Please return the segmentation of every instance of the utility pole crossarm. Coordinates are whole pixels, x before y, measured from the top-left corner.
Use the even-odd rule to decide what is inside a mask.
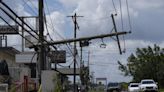
[[[80,16],[75,13],[73,16],[66,16],[68,17],[72,17],[73,23],[76,25],[74,25],[76,29],[80,30],[79,29],[79,27],[77,21],[77,17],[83,17],[85,16]]]

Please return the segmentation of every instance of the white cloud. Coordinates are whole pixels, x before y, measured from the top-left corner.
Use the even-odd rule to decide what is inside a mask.
[[[131,3],[130,4],[134,5],[135,8],[142,9],[154,9],[162,7],[164,4],[162,0],[137,0],[133,1],[133,2],[129,0]]]
[[[60,37],[64,37],[64,34],[65,30],[64,29],[65,23],[64,18],[65,20],[65,16],[61,13],[57,11],[52,12],[50,15],[48,15],[46,16],[48,24],[47,23],[50,33],[50,34],[54,39],[55,40],[61,40],[62,38]]]
[[[120,75],[120,72],[117,65],[111,65],[106,64],[105,66],[101,66],[101,64],[110,63],[117,63],[118,60],[122,61],[125,65],[127,57],[131,54],[135,52],[135,48],[140,47],[138,48],[146,47],[149,45],[153,46],[154,44],[155,43],[160,44],[162,47],[164,43],[162,38],[163,36],[163,29],[164,29],[162,25],[164,20],[162,17],[164,13],[163,14],[163,9],[164,5],[163,0],[128,0],[129,2],[130,15],[132,20],[133,29],[126,43],[127,52],[123,55],[119,55],[118,47],[116,42],[113,41],[109,42],[109,40],[105,41],[107,43],[107,47],[103,49],[99,47],[99,44],[101,44],[101,40],[96,40],[98,41],[93,42],[92,46],[85,50],[90,50],[91,52],[91,61],[89,62],[94,63],[98,65],[92,65],[91,68],[93,72],[94,70],[96,78],[97,77],[106,77],[110,80],[117,81],[115,80],[120,79],[119,81],[123,80],[127,80],[130,78],[126,78]],[[47,17],[48,26],[50,31],[50,35],[55,39],[53,40],[59,40],[62,38],[58,36],[58,33],[63,36],[70,36],[70,31],[72,34],[73,27],[72,21],[67,21],[66,16],[68,12],[71,14],[76,12],[79,15],[85,16],[77,19],[78,23],[80,27],[80,31],[77,31],[78,37],[90,36],[109,33],[113,26],[110,14],[114,12],[113,6],[112,4],[112,0],[57,0],[64,6],[61,8],[65,8],[62,12],[57,10],[53,11],[49,15],[45,16]],[[14,10],[16,10],[18,14],[22,15],[29,15],[21,4],[21,3],[16,2],[16,0],[6,0],[9,5],[11,1],[11,7],[14,7]],[[125,24],[125,30],[129,29],[128,28],[127,12],[126,7],[124,2],[122,7],[123,11],[123,20],[125,21],[124,26]],[[118,16],[116,17],[116,21],[119,32],[121,30],[120,17],[120,12],[118,12]],[[118,0],[114,0],[116,5],[117,10],[119,11],[119,5]],[[55,29],[56,33],[55,34],[52,30],[51,20],[53,22]],[[161,11],[160,13],[156,11]],[[67,27],[71,25],[72,25],[71,27]],[[53,7],[55,6],[51,6],[49,7]],[[13,42],[16,40],[15,38]],[[30,4],[29,1],[28,4]],[[51,17],[51,19],[48,18]],[[120,43],[123,44],[123,42]]]

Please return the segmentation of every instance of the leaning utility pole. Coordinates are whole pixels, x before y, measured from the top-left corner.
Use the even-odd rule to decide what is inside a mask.
[[[120,54],[122,54],[122,52],[119,39],[118,35],[116,35],[116,38],[119,50]],[[112,19],[115,32],[117,33],[117,28],[115,22],[114,15],[112,13],[111,15]],[[116,16],[117,15],[115,15],[115,16]]]
[[[44,20],[43,22],[44,15],[43,17],[44,13],[44,5],[42,4],[44,4],[43,0],[39,0],[39,12],[38,10],[39,14],[39,42],[41,45],[39,47],[39,56],[38,54],[39,58],[37,65],[38,63],[38,70],[39,82],[41,85],[41,71],[44,70],[46,65],[44,64],[46,64],[45,61],[46,63],[45,56],[45,50],[43,42],[44,42]]]
[[[74,43],[74,60],[73,58],[74,62],[74,92],[76,92],[76,57],[77,53],[76,44],[76,40]],[[84,17],[82,16],[77,16],[76,13],[72,16],[66,16],[68,17],[72,17],[72,18],[74,25],[74,39],[76,39],[76,35],[77,27],[79,30],[79,27],[77,23],[77,17]]]

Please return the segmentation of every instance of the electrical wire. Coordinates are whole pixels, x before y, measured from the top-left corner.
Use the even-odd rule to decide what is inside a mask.
[[[123,19],[122,8],[122,4],[121,0],[119,0],[120,6],[120,16],[121,14],[120,18],[121,16],[121,21],[122,31],[124,31],[124,24]]]
[[[58,65],[65,68],[69,68],[71,66],[64,66],[58,63],[56,64]]]
[[[26,38],[21,34],[17,31],[19,30],[15,30],[5,19],[0,16],[0,20],[1,19],[10,27],[15,31],[18,32],[21,37],[22,37],[34,46],[35,46],[31,41]]]
[[[45,23],[47,32],[49,37],[52,42],[53,40],[49,33],[47,24],[46,17],[45,18]],[[73,53],[67,44],[65,45],[68,47],[72,54],[72,58],[73,57]],[[45,13],[44,12],[44,14],[45,14]]]
[[[46,17],[44,19],[44,20],[46,27],[47,32],[49,37],[52,42],[53,40],[49,33],[47,24]],[[73,53],[67,44],[65,45],[68,47],[72,54],[72,58],[73,57]],[[70,66],[72,63],[69,65]],[[45,11],[44,14],[45,15]]]
[[[25,0],[22,0],[24,3],[23,7],[24,5],[28,6],[31,11],[36,15],[38,15],[37,12],[38,11],[36,11],[31,7],[29,5]],[[31,6],[32,4],[34,8],[38,8],[36,7],[35,6],[30,0],[27,1],[31,3]],[[31,22],[27,21],[30,26],[33,26],[31,25],[30,24],[30,23]]]
[[[4,3],[2,2],[0,2],[1,3],[12,13],[14,13],[12,14],[16,17],[24,24],[29,28],[32,30],[30,31],[32,31],[38,35],[32,28],[19,17],[13,10]],[[19,26],[21,26],[21,22],[20,24],[14,17],[9,14],[11,13],[9,13],[4,9],[1,7],[0,8],[6,15],[10,17],[10,19],[11,19],[16,22]],[[39,39],[32,34],[29,30],[23,29],[36,39],[39,40]]]
[[[30,10],[36,15],[37,15],[37,14],[36,10],[35,12],[33,8],[29,6],[25,0],[21,0],[23,1],[25,5],[27,5]],[[29,1],[31,0],[27,0]]]
[[[102,66],[106,66],[113,65],[111,66],[116,65],[118,66],[118,64],[106,64],[102,63],[104,64],[88,64],[91,65]]]
[[[100,21],[109,20],[110,16],[106,16],[102,17],[93,19],[88,18],[84,18],[83,21]]]
[[[123,19],[122,8],[122,4],[121,0],[119,0],[120,6],[120,16],[121,14],[120,18],[121,16],[121,21],[122,31],[124,31],[124,24]],[[125,38],[123,34],[123,42],[124,40],[123,45],[124,47],[123,52],[125,53],[126,50],[125,45]]]
[[[45,12],[44,13],[44,20],[47,33],[47,34],[49,37],[51,41],[53,41],[52,37],[51,37],[48,29],[46,17]]]
[[[114,1],[112,0],[112,2],[116,15],[117,13],[117,11]]]
[[[30,28],[31,32],[32,31],[39,37],[38,33],[33,30],[28,24],[23,21],[22,20],[10,7],[3,2],[1,1],[0,3],[4,6],[17,18],[29,28]],[[7,12],[5,10],[5,8],[4,10],[1,6],[0,8],[6,15],[7,13],[7,17],[8,16],[19,25],[21,26],[21,24]],[[38,38],[33,35],[33,34],[28,31],[29,30],[23,29],[36,39],[39,40]],[[50,43],[48,41],[43,38],[43,39],[46,43]],[[50,45],[55,49],[57,48],[53,45]]]
[[[45,4],[48,12],[51,24],[52,30],[53,31],[61,38],[63,39],[65,38],[61,36],[57,31],[54,26],[54,22],[53,24],[52,19],[50,15],[50,9],[48,7],[47,1],[45,0]],[[55,30],[56,30],[56,31],[55,32]]]
[[[57,31],[55,31],[54,24],[53,24],[51,16],[48,17],[50,18],[50,22],[51,22],[52,30],[54,32],[61,38],[64,40],[66,38],[62,37]],[[45,0],[45,3],[47,8],[47,10],[50,16],[50,10],[49,10],[48,5],[47,3],[46,0]],[[66,45],[68,49],[72,54],[73,55],[73,53],[72,51],[66,42]],[[49,31],[48,34],[52,42],[53,41],[52,37],[50,36]],[[46,22],[46,23],[48,23]],[[48,29],[48,28],[47,28]],[[48,31],[48,30],[47,30]]]
[[[34,8],[38,9],[38,7],[36,7],[34,3],[30,0],[26,0],[29,1]]]
[[[132,31],[132,26],[130,17],[129,8],[128,0],[126,0],[126,3],[128,16],[129,23],[130,31]]]
[[[32,62],[34,58],[37,53],[35,52],[31,59],[30,63],[32,64]]]

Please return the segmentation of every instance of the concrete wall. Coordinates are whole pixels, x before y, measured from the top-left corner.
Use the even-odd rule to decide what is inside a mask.
[[[31,75],[30,69],[26,67],[9,67],[9,71],[11,78],[12,76],[12,81],[24,81],[24,76],[28,76],[30,79],[30,73]]]
[[[15,55],[8,53],[4,52],[0,52],[0,60],[1,60],[5,59],[9,67],[12,67],[17,66],[19,65],[15,63]]]

